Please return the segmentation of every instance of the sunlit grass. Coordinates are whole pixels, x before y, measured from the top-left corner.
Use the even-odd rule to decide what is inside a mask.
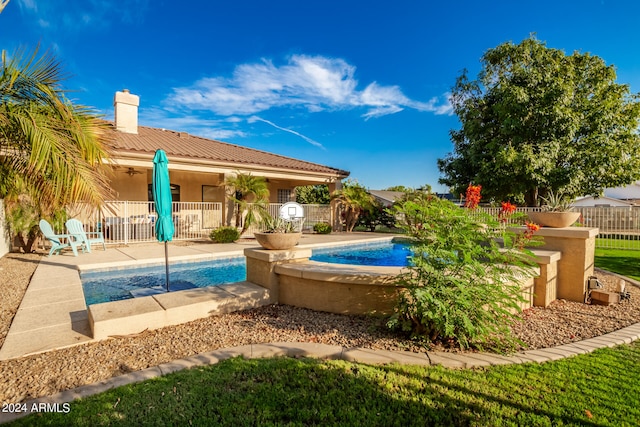
[[[638,280],[640,280],[640,250],[601,249],[596,249],[595,254],[595,266],[605,270],[613,272]]]
[[[640,344],[636,343],[543,364],[532,363],[471,370],[455,370],[438,367],[399,366],[371,366],[340,361],[323,361],[307,359],[228,360],[215,365],[188,370],[138,384],[126,386],[72,403],[70,414],[42,414],[19,420],[18,425],[72,425],[83,426],[106,425],[329,425],[372,426],[474,425],[478,426],[587,425],[612,426],[637,425],[640,420]]]

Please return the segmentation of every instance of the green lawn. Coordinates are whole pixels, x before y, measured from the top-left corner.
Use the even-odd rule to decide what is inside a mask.
[[[640,281],[640,250],[601,249],[596,249],[595,254],[595,265],[600,268],[620,274]]]
[[[520,426],[581,425],[615,426],[638,425],[640,417],[640,344],[636,343],[549,363],[501,366],[475,370],[456,370],[439,367],[397,366],[370,366],[345,362],[287,358],[258,360],[231,359],[215,365],[188,370],[138,384],[119,388],[72,403],[70,413],[33,415],[18,421],[15,425],[64,425],[85,426],[108,425],[279,425],[418,426],[433,425]]]
[[[608,238],[596,237],[596,247],[601,248],[612,248],[633,250],[640,251],[640,239],[631,240],[630,236],[626,236],[630,238]]]

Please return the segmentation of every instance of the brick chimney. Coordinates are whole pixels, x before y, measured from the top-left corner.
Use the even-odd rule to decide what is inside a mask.
[[[116,129],[122,132],[136,134],[138,133],[138,116],[139,96],[131,94],[128,89],[125,89],[121,92],[119,91],[115,93],[114,102]]]

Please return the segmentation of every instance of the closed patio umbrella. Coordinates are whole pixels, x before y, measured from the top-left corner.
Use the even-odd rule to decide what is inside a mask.
[[[172,218],[172,201],[169,177],[168,168],[168,160],[166,154],[163,150],[157,150],[153,160],[153,175],[152,190],[155,207],[158,217],[155,226],[155,230],[157,241],[164,242],[165,248],[166,280],[167,293],[169,291],[169,277],[168,254],[167,242],[172,240],[174,233],[174,226]]]

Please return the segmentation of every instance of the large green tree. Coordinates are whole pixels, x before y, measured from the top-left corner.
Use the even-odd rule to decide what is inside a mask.
[[[9,205],[22,194],[27,193],[36,204],[40,215],[48,216],[73,202],[85,202],[98,207],[110,193],[108,182],[109,132],[105,124],[89,108],[72,104],[67,98],[61,84],[64,79],[60,64],[48,53],[39,56],[37,48],[31,55],[20,49],[10,57],[2,50],[0,69],[0,198],[6,198]]]
[[[576,52],[568,56],[561,50],[550,48],[532,36],[517,44],[507,42],[487,51],[481,59],[482,68],[476,80],[470,80],[466,69],[458,78],[451,97],[454,110],[462,124],[460,129],[450,131],[455,150],[437,163],[442,174],[440,183],[450,186],[454,194],[462,193],[469,183],[481,184],[484,195],[489,198],[522,200],[532,207],[551,191],[572,197],[601,194],[604,188],[628,184],[640,177],[640,140],[638,133],[640,106],[638,95],[630,93],[629,86],[616,83],[616,70],[597,56]]]
[[[302,204],[330,204],[330,193],[327,184],[320,184],[318,185],[314,185],[302,186],[296,187],[295,191],[296,195],[296,202]]]

